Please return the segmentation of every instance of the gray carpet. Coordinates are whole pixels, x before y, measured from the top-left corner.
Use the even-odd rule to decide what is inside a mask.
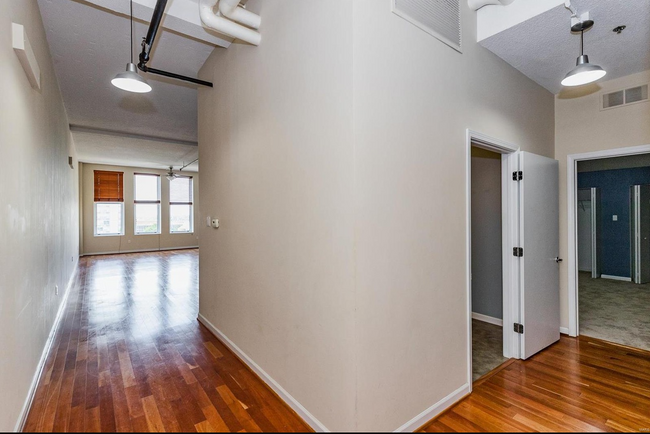
[[[579,334],[634,347],[650,350],[650,284],[638,285],[633,283],[603,279],[592,279],[589,272],[579,272]]]
[[[472,365],[473,381],[475,381],[507,360],[503,355],[503,336],[502,327],[490,324],[482,321],[472,320]]]

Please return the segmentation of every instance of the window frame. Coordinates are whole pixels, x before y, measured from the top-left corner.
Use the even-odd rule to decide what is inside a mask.
[[[93,221],[93,227],[94,237],[110,237],[125,236],[125,209],[124,202],[110,201],[97,201],[93,203],[93,214],[94,212]],[[112,204],[121,206],[121,233],[109,234],[97,234],[97,205],[110,205]]]
[[[133,173],[133,199],[134,197],[133,219],[134,227],[133,225],[134,236],[159,235],[163,234],[161,225],[162,223],[161,212],[161,177],[159,174],[136,172]],[[158,210],[157,213],[157,232],[137,232],[137,205],[157,205]],[[157,180],[157,194],[158,200],[136,200],[137,194],[137,184],[136,180],[138,176],[146,176],[155,177]]]
[[[183,176],[179,175],[173,180],[169,180],[169,188],[170,192],[169,199],[169,231],[170,235],[185,234],[194,234],[194,201],[193,203],[194,195],[194,184],[192,176]],[[190,230],[188,231],[172,231],[172,221],[171,223],[172,214],[171,212],[172,206],[190,206],[190,214],[189,218]],[[190,183],[190,189],[192,197],[192,200],[188,202],[171,202],[171,184],[174,180],[179,178],[189,179]]]

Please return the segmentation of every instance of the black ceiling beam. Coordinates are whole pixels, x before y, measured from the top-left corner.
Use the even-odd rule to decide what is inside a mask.
[[[165,9],[167,5],[167,0],[157,0],[150,25],[147,34],[142,43],[142,51],[139,56],[138,70],[139,69],[144,72],[167,77],[209,87],[213,87],[213,83],[182,75],[149,67],[147,65],[150,59],[150,53],[154,43],[161,23],[163,18]]]

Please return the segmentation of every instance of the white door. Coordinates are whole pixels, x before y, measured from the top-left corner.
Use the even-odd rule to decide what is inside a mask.
[[[520,315],[523,328],[521,343],[521,355],[525,360],[560,339],[559,273],[559,200],[558,161],[526,152],[520,152],[520,169],[522,173],[520,184],[520,242],[523,249],[523,255],[520,259],[521,297]]]

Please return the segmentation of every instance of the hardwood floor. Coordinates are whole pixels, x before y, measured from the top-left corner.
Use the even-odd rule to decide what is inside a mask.
[[[442,432],[565,431],[623,431],[650,432],[650,352],[629,348],[587,337],[571,338],[563,336],[559,342],[525,362],[517,360],[474,387],[474,392],[423,428],[422,432]]]
[[[309,427],[253,374],[196,319],[198,310],[198,250],[82,258],[59,331],[48,359],[25,426],[25,431],[87,431],[92,432],[141,431],[309,431]],[[561,341],[527,361],[515,361],[475,384],[473,393],[423,428],[424,432],[461,431],[650,431],[650,352],[628,348],[585,337],[577,339],[562,337]]]
[[[81,258],[77,278],[70,294],[63,321],[48,359],[25,426],[25,431],[129,432],[162,431],[205,432],[210,431],[263,431],[267,432],[310,431],[309,427],[256,377],[239,360],[196,320],[198,311],[198,250]]]

